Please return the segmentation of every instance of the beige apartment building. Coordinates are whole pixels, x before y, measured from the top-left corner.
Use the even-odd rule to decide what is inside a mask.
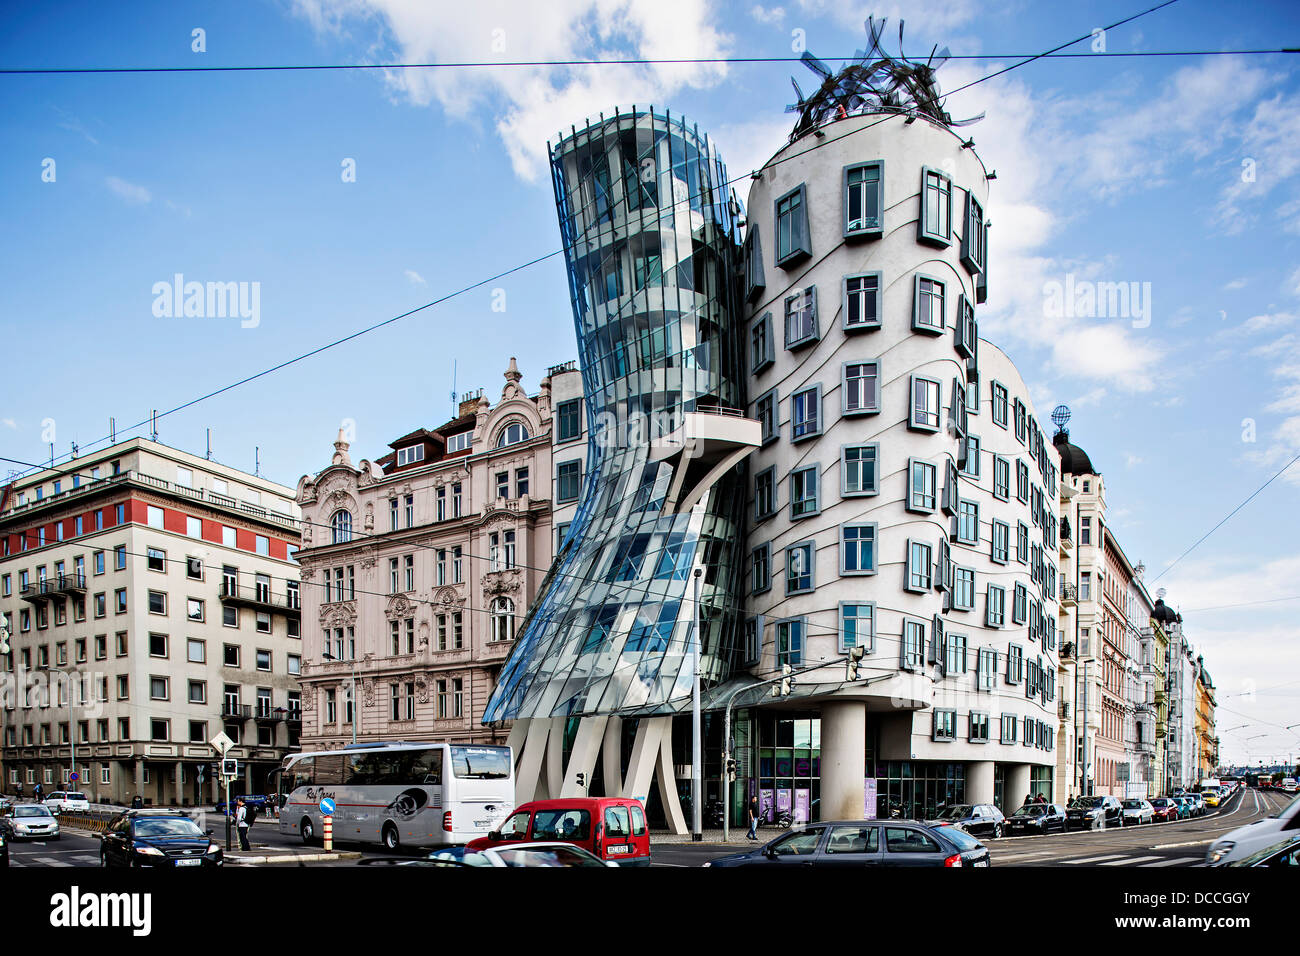
[[[92,800],[126,804],[138,795],[146,805],[207,804],[219,796],[209,740],[222,730],[237,744],[228,756],[239,760],[240,775],[233,792],[265,792],[268,774],[297,743],[300,718],[298,676],[302,660],[296,553],[299,543],[298,511],[291,488],[139,437],[17,479],[0,490],[0,612],[11,635],[4,667],[0,731],[3,736],[3,792],[30,796],[39,784],[45,794],[67,786],[71,772]]]
[[[298,482],[297,497],[303,516],[302,573],[306,655],[302,675],[303,749],[322,749],[375,740],[426,740],[504,743],[508,730],[482,726],[482,710],[510,651],[519,624],[551,562],[556,547],[553,508],[577,502],[582,469],[578,440],[583,436],[580,398],[556,402],[552,392],[581,396],[580,375],[570,364],[550,369],[535,395],[528,395],[513,357],[496,405],[479,393],[460,402],[457,416],[433,429],[418,429],[393,441],[384,457],[353,463],[342,429],[329,467]],[[562,476],[554,474],[552,448],[561,429],[575,447]]]

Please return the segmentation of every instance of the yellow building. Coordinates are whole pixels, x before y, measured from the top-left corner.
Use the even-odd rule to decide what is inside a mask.
[[[1198,656],[1195,690],[1195,724],[1198,758],[1198,776],[1202,779],[1213,775],[1218,765],[1218,740],[1215,729],[1215,714],[1216,700],[1214,694],[1215,689],[1211,678],[1203,663],[1203,658]]]

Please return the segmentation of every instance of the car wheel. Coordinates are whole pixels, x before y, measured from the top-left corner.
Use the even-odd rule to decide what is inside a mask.
[[[314,843],[314,826],[310,818],[304,818],[300,826],[301,837],[305,845]]]
[[[399,835],[396,827],[392,823],[385,825],[382,834],[382,845],[389,851],[396,851],[400,845]]]
[[[994,825],[992,832],[993,838],[998,839],[1002,838],[1004,833],[1003,824],[999,823]]]

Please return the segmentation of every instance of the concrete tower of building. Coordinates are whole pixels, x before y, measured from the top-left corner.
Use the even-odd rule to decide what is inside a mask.
[[[762,423],[762,446],[752,457],[745,663],[757,677],[840,657],[856,646],[865,647],[859,681],[848,682],[843,664],[801,675],[789,699],[747,711],[740,720],[741,772],[764,806],[793,804],[797,818],[819,797],[821,818],[855,818],[864,810],[864,779],[874,780],[880,808],[923,817],[947,802],[996,803],[1010,813],[1030,790],[1050,795],[1056,731],[1056,611],[1057,453],[1045,439],[1025,384],[1009,357],[978,335],[975,307],[985,295],[988,175],[977,154],[947,125],[922,116],[868,114],[835,119],[778,151],[757,175],[749,193],[746,271],[751,414]],[[807,761],[791,750],[786,725],[805,721],[814,733]],[[745,705],[763,704],[761,692],[738,697]]]

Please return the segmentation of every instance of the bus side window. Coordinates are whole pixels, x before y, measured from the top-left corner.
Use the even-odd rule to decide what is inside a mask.
[[[412,756],[412,762],[405,778],[419,785],[441,785],[441,751],[434,749],[415,752]]]
[[[343,784],[344,766],[344,754],[330,754],[328,755],[321,755],[316,758],[315,777],[315,785],[320,786],[339,786]]]

